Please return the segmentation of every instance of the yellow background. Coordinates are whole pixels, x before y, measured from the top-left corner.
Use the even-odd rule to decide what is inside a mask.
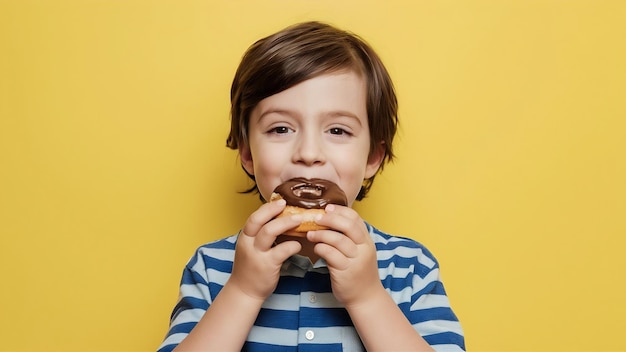
[[[465,330],[469,351],[593,351],[626,350],[626,312],[624,279],[626,236],[626,122],[626,1],[527,0],[512,1],[340,1],[336,0],[210,1],[0,0],[0,351],[152,351],[161,343],[176,296],[181,270],[197,245],[234,233],[258,203],[257,197],[235,193],[249,185],[232,151],[226,149],[230,82],[243,51],[255,40],[295,22],[312,19],[330,22],[364,36],[380,53],[394,78],[400,101],[401,129],[397,144],[398,159],[378,177],[370,197],[356,207],[365,219],[385,231],[418,239],[437,255],[449,296]]]

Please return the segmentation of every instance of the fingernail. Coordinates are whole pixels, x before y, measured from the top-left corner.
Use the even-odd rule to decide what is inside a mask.
[[[328,204],[325,209],[326,212],[331,212],[335,210],[335,205],[333,204]]]

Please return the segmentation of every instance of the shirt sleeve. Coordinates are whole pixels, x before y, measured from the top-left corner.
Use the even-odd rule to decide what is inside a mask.
[[[417,262],[412,277],[412,292],[410,300],[410,305],[407,315],[413,326],[428,343],[437,351],[451,352],[456,351],[465,351],[464,335],[459,321],[452,309],[440,276],[439,262],[423,247],[417,257]]]
[[[165,338],[157,352],[170,352],[186,337],[199,321],[207,310],[212,301],[210,294],[206,268],[200,252],[195,255],[184,268],[180,285],[178,301],[173,310],[170,321],[170,326]]]

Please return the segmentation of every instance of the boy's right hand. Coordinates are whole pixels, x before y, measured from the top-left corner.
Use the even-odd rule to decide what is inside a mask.
[[[264,204],[249,216],[237,240],[233,268],[229,283],[250,297],[264,301],[275,289],[279,279],[281,267],[284,261],[301,250],[301,245],[295,241],[286,241],[275,245],[276,237],[299,225],[301,220],[298,216],[274,218],[283,211],[286,205],[284,199]]]

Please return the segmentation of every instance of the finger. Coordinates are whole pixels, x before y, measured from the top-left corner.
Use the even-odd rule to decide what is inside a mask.
[[[257,249],[265,251],[272,247],[278,236],[298,226],[302,221],[302,215],[290,215],[292,216],[279,217],[267,222],[259,231],[255,238],[254,244]]]
[[[326,213],[316,220],[318,224],[330,227],[334,230],[342,233],[351,239],[355,244],[362,244],[371,240],[364,222],[357,212],[352,209],[352,208],[330,204],[325,209]]]
[[[312,242],[323,243],[332,247],[336,248],[340,253],[346,257],[351,258],[355,258],[358,254],[358,250],[357,246],[350,237],[336,231],[330,230],[320,230],[316,231],[310,231],[307,235],[307,239]]]
[[[286,261],[290,257],[298,253],[302,248],[301,244],[296,241],[290,240],[292,241],[286,241],[276,245],[271,250],[274,263],[282,263]]]
[[[349,267],[350,262],[348,258],[341,253],[338,249],[332,246],[322,242],[319,242],[314,247],[314,253],[316,254],[325,260],[329,267],[334,268],[340,270],[344,270]]]
[[[282,199],[266,203],[262,205],[255,211],[249,216],[244,226],[242,232],[246,235],[255,237],[259,231],[264,225],[283,211],[285,207],[286,203],[283,199]]]

